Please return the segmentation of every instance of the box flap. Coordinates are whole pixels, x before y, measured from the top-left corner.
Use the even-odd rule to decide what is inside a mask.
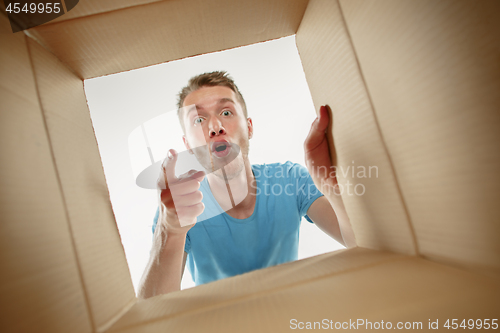
[[[333,133],[338,160],[337,176],[343,188],[343,199],[359,246],[408,254],[417,254],[417,249],[410,221],[388,153],[360,69],[337,1],[311,1],[296,37],[297,45],[316,110],[322,105],[327,104],[331,107],[333,114]]]
[[[5,332],[91,332],[92,328],[80,268],[77,261],[65,205],[52,155],[27,46],[28,39],[23,33],[13,34],[7,18],[0,14],[0,44],[2,48],[0,55],[0,100],[2,105],[0,115],[0,150],[2,158],[0,165],[0,288],[1,330]]]
[[[139,6],[154,2],[165,1],[170,1],[168,0],[79,0],[78,4],[72,9],[63,15],[54,20],[47,24],[73,19],[80,18],[87,16],[103,14],[107,12],[115,11],[130,7]]]
[[[389,1],[341,0],[340,2],[384,139],[387,145],[416,236],[420,254],[427,258],[476,270],[485,270],[500,275],[500,244],[497,239],[500,234],[500,172],[500,32],[492,22],[500,22],[500,1],[481,1]]]
[[[161,1],[85,17],[43,25],[31,29],[27,33],[71,68],[80,78],[85,79],[138,68],[182,58],[246,45],[295,34],[307,5],[308,0],[265,0],[247,1],[217,0],[211,1],[188,0],[184,1]]]
[[[28,39],[36,81],[52,151],[52,157],[55,165],[75,247],[91,315],[96,329],[100,329],[136,300],[125,256],[109,199],[109,195],[85,97],[82,81],[56,58],[35,42]]]

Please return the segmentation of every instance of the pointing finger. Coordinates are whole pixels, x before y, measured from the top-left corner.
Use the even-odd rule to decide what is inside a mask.
[[[162,165],[162,168],[167,185],[176,181],[177,179],[175,176],[175,166],[177,159],[178,155],[176,151],[174,149],[170,149],[167,157],[164,161]]]

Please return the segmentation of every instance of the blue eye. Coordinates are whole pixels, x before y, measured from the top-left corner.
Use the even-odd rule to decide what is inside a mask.
[[[228,116],[232,114],[232,112],[228,110],[224,110],[222,113],[224,116]]]
[[[194,124],[201,124],[199,123],[203,122],[204,119],[200,117],[194,119]]]

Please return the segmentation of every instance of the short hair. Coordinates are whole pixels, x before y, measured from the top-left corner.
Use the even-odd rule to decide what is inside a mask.
[[[188,85],[183,88],[178,95],[178,110],[177,114],[183,131],[185,131],[184,122],[183,124],[181,112],[185,98],[191,93],[203,87],[224,86],[230,88],[235,94],[242,107],[245,118],[249,117],[248,116],[247,111],[246,104],[243,97],[241,93],[236,85],[233,80],[226,71],[213,71],[215,72],[204,73],[191,78],[188,83]]]

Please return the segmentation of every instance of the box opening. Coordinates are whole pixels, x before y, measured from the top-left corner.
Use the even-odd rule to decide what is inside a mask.
[[[139,188],[135,183],[134,172],[130,159],[128,140],[130,133],[141,124],[160,115],[175,114],[178,93],[191,77],[201,73],[222,70],[227,71],[235,81],[247,104],[248,116],[252,118],[254,126],[254,136],[250,141],[249,158],[252,164],[258,164],[290,161],[304,165],[303,143],[316,116],[313,104],[293,35],[275,40],[179,60],[135,70],[97,78],[85,80],[85,90],[102,161],[113,209],[135,289],[137,290],[143,271],[148,261],[152,240],[152,225],[157,206],[157,191]],[[301,224],[299,250],[299,259],[343,248],[340,244],[303,219]],[[168,144],[178,151],[185,150],[179,132],[171,131]],[[186,268],[181,287],[183,289],[195,286]],[[171,119],[180,130],[177,117]],[[161,140],[166,136],[158,136],[149,140]]]

